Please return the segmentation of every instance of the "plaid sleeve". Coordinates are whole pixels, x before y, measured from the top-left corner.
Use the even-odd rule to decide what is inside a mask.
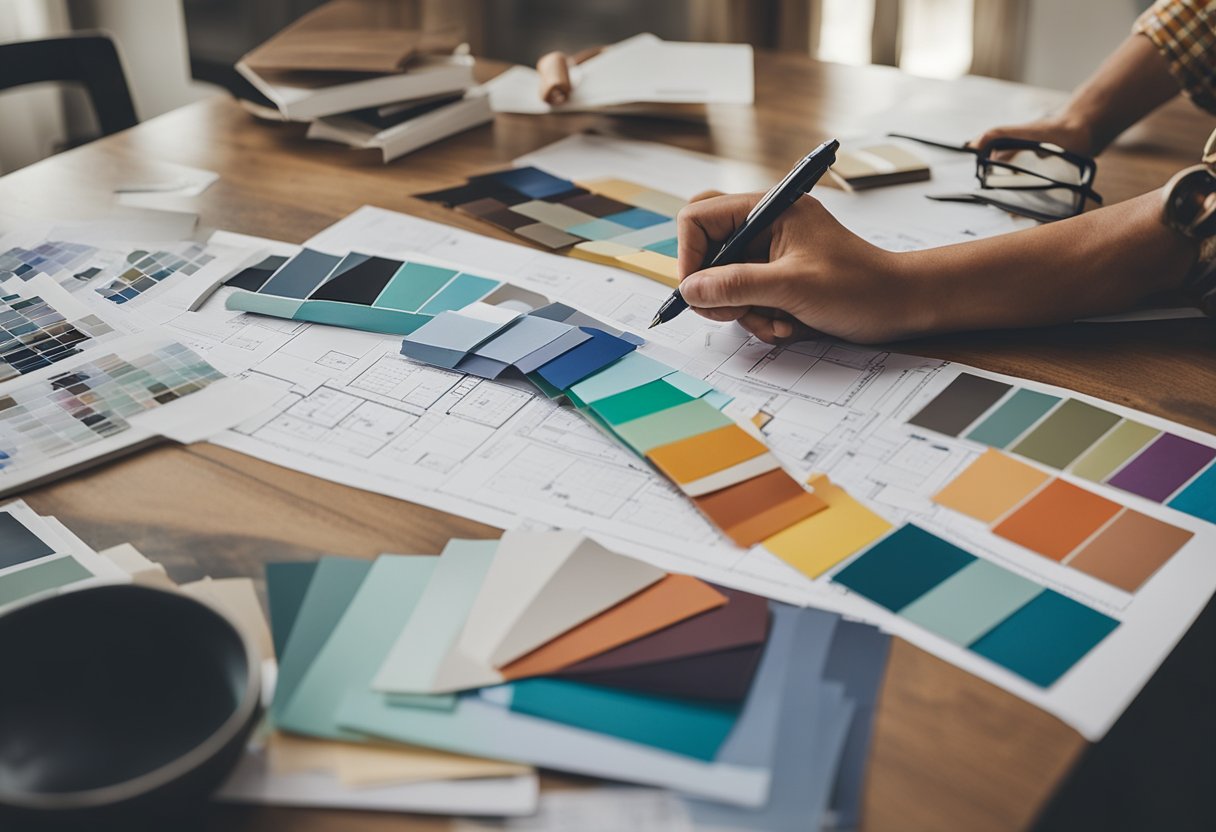
[[[1216,0],[1157,0],[1136,22],[1133,32],[1147,36],[1168,62],[1169,70],[1195,104],[1210,112],[1216,113]]]

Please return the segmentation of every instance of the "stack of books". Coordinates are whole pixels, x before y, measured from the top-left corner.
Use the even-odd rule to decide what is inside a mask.
[[[473,61],[456,30],[420,31],[402,25],[402,13],[394,3],[359,0],[333,0],[311,12],[244,56],[235,69],[272,105],[253,108],[259,114],[272,114],[285,120],[311,122],[307,137],[344,143],[352,147],[380,149],[386,162],[463,130],[488,122],[493,117],[488,97],[474,85]]]

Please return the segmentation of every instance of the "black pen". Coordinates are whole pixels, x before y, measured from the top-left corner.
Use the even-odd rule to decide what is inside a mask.
[[[833,139],[820,145],[799,161],[789,173],[762,198],[711,259],[703,264],[702,269],[742,261],[750,243],[803,195],[811,190],[835,160],[839,142]],[[659,309],[649,328],[671,321],[689,306],[677,287]]]

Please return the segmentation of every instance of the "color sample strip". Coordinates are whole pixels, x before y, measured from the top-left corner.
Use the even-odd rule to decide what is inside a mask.
[[[973,651],[1042,687],[1050,686],[1117,627],[1118,621],[1051,590],[1044,590],[969,647]]]
[[[27,297],[14,294],[0,297],[0,382],[32,372],[78,354],[91,343],[91,338],[111,333],[113,329],[95,315],[82,315],[79,321],[69,322],[58,310],[41,297],[34,295]]]
[[[1160,434],[1160,431],[1137,422],[1125,420],[1120,423],[1087,451],[1073,464],[1071,471],[1075,476],[1095,482],[1102,482],[1129,459]]]
[[[559,390],[567,390],[574,384],[600,370],[636,349],[635,345],[625,340],[593,327],[582,327],[583,331],[590,336],[588,340],[537,368],[536,373],[547,382]]]
[[[731,420],[711,405],[698,399],[613,427],[613,432],[637,453],[644,456],[653,449],[692,436],[732,424]]]
[[[1135,592],[1184,545],[1193,537],[1193,533],[1130,509],[1124,509],[1109,525],[1068,559],[1067,565],[1071,567],[1129,592]]]
[[[570,392],[587,405],[597,401],[671,375],[672,368],[637,352],[633,352],[595,374],[575,384],[570,388]]]
[[[906,524],[876,544],[834,576],[833,580],[889,610],[898,612],[976,560],[973,555],[917,526]]]
[[[501,308],[482,304],[475,304],[458,312],[444,310],[405,338],[402,343],[401,354],[413,359],[449,369],[454,368],[469,352],[507,326],[516,318],[517,314]]]
[[[1168,503],[1170,507],[1212,523],[1216,523],[1216,464],[1212,464]]]
[[[318,565],[316,561],[269,562],[265,567],[268,608],[275,657],[282,660],[288,639]]]
[[[911,424],[951,436],[957,436],[1011,389],[1012,385],[962,372],[939,394],[907,422]]]
[[[207,251],[204,243],[190,243],[180,251],[153,251],[135,250],[126,256],[127,267],[113,280],[95,290],[104,298],[119,305],[133,300],[165,280],[179,273],[192,275],[216,258]]]
[[[734,423],[652,449],[645,455],[656,467],[677,484],[690,483],[765,454],[769,451],[765,445]]]
[[[31,596],[93,577],[92,573],[72,557],[65,557],[49,560],[0,576],[0,607],[22,600]]]
[[[407,311],[417,311],[436,293],[442,289],[458,272],[454,270],[418,263],[407,262],[403,264],[374,302],[376,306]]]
[[[455,277],[418,310],[421,314],[434,315],[442,311],[457,310],[482,299],[501,284],[497,281],[487,278],[461,273]]]
[[[1013,513],[993,528],[994,533],[1051,559],[1061,561],[1117,514],[1122,509],[1120,505],[1062,480],[1053,480]]]
[[[933,497],[934,502],[989,524],[993,523],[1049,480],[1048,474],[990,448]]]
[[[475,349],[474,353],[479,356],[511,365],[530,354],[553,342],[574,328],[561,322],[552,321],[531,315],[525,315],[493,338]]]
[[[1005,448],[1035,423],[1060,401],[1059,397],[1026,389],[1018,389],[966,435],[968,439],[998,448]]]
[[[95,247],[83,244],[49,240],[41,243],[32,249],[17,246],[0,253],[0,280],[6,280],[11,277],[18,277],[24,280],[31,280],[39,274],[46,274],[53,277],[62,272],[72,272],[84,265],[98,253]],[[100,270],[95,268],[90,270],[94,277]],[[82,279],[88,279],[82,274]]]
[[[617,425],[694,400],[691,396],[661,379],[597,401],[590,405],[591,409],[611,425]]]
[[[1120,421],[1120,416],[1089,404],[1070,398],[1054,410],[1012,448],[1013,452],[1057,469],[1064,469],[1097,441]]]
[[[267,282],[260,291],[265,294],[304,300],[318,287],[338,264],[342,258],[305,248],[280,268]]]
[[[966,646],[977,640],[1042,591],[1042,587],[1027,579],[983,559],[976,559],[903,608],[900,613],[903,617],[955,643]]]
[[[324,300],[369,306],[373,304],[403,265],[401,261],[358,254],[351,252],[335,269],[328,279],[309,295],[309,300]]]
[[[738,545],[746,547],[759,543],[811,515],[826,508],[828,504],[820,497],[807,491],[782,470],[776,470],[700,497],[693,498],[694,504]]]
[[[571,679],[593,685],[617,688],[656,695],[725,702],[741,702],[747,697],[764,650],[764,644],[760,643],[733,649],[686,656],[662,662],[655,662],[607,671],[570,674]]]
[[[54,550],[10,513],[0,511],[0,570],[53,554]]]
[[[1157,502],[1165,500],[1216,458],[1216,450],[1173,434],[1165,433],[1152,442],[1108,480],[1108,484]]]
[[[253,292],[259,291],[276,271],[291,258],[285,256],[271,255],[256,264],[246,267],[225,281],[226,286]]]
[[[814,494],[825,502],[829,510],[821,511],[794,524],[764,541],[765,548],[795,568],[815,579],[892,529],[891,524],[835,485],[824,475],[819,475],[810,481]]]

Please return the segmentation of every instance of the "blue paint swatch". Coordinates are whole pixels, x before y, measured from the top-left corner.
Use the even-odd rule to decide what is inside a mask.
[[[1172,508],[1216,525],[1216,463],[1212,463],[1167,504]]]
[[[538,375],[555,388],[564,390],[636,349],[635,345],[613,335],[591,327],[580,328],[591,338],[563,354],[536,369]]]
[[[1022,388],[1017,390],[991,414],[967,434],[967,438],[996,448],[1005,448],[1028,429],[1060,401],[1058,397]]]
[[[1104,638],[1118,626],[1118,621],[1051,590],[1045,590],[970,646],[971,650],[1040,686],[1050,686]]]
[[[259,291],[263,294],[300,299],[306,298],[321,284],[342,258],[305,248],[280,268]]]
[[[646,246],[645,249],[673,258],[678,257],[677,239],[673,238],[654,243]]]
[[[671,218],[642,208],[631,208],[631,209],[603,217],[603,219],[634,229],[642,229],[670,221]]]
[[[893,611],[900,610],[973,561],[975,557],[956,546],[912,524],[907,524],[887,537],[835,575],[834,581]]]
[[[554,176],[534,167],[522,167],[490,174],[486,177],[501,185],[518,191],[534,199],[543,199],[575,189],[573,182]]]

